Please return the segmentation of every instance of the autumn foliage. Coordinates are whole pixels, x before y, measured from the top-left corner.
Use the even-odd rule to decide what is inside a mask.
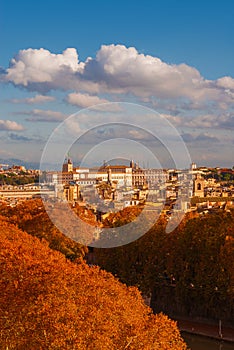
[[[110,249],[94,249],[93,256],[95,263],[116,276],[124,283],[137,286],[142,291],[151,295],[151,305],[155,312],[162,311],[170,315],[185,317],[198,317],[218,321],[219,319],[233,325],[234,315],[234,211],[227,212],[219,211],[203,216],[198,216],[187,215],[178,227],[168,235],[165,230],[167,222],[162,215],[156,224],[143,236],[130,244]]]
[[[145,306],[140,294],[136,288],[123,285],[110,274],[101,270],[97,267],[90,267],[81,261],[76,264],[68,260],[59,252],[51,250],[45,240],[41,242],[38,238],[29,235],[1,217],[0,222],[0,337],[1,349],[30,350],[75,349],[112,350],[130,349],[141,350],[162,349],[184,350],[186,346],[181,338],[175,323],[162,314],[153,316],[149,308]]]
[[[23,203],[12,208],[7,206],[1,206],[0,211],[0,215],[4,215],[7,219],[9,223],[12,223],[18,226],[21,230],[25,231],[31,235],[37,237],[41,240],[46,240],[48,243],[51,249],[59,251],[63,254],[69,259],[73,261],[80,257],[83,257],[86,252],[87,252],[87,248],[79,243],[72,240],[61,232],[58,229],[52,222],[49,217],[44,207],[43,203],[41,199],[36,199],[23,202]],[[76,208],[76,211],[80,211],[81,218],[84,215],[84,208]],[[62,219],[66,226],[69,227],[69,223],[66,222],[66,217]]]

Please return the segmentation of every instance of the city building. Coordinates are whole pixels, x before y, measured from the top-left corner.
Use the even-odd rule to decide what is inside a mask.
[[[198,197],[204,197],[204,179],[201,175],[201,174],[197,173],[199,174],[196,174],[196,176],[194,180],[194,183],[193,196]]]

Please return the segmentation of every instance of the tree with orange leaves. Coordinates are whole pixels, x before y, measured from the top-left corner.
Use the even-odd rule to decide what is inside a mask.
[[[41,199],[32,199],[24,202],[12,208],[7,206],[0,206],[0,215],[4,215],[10,223],[17,225],[21,229],[32,235],[37,237],[41,240],[46,240],[48,243],[51,249],[60,251],[63,254],[69,259],[73,261],[80,257],[83,257],[87,251],[87,248],[78,242],[73,241],[73,240],[66,236],[53,224],[44,207],[43,203]],[[66,223],[66,216],[64,219],[64,223],[69,227],[69,223]]]
[[[163,315],[153,315],[150,309],[145,305],[139,292],[135,287],[128,287],[122,284],[109,273],[103,271],[96,267],[90,267],[81,260],[79,265],[67,260],[61,253],[53,251],[47,245],[10,224],[0,217],[0,342],[2,349],[15,350],[39,349],[44,350],[66,349],[70,350],[100,349],[105,350],[120,349],[138,350],[165,349],[182,350],[186,348],[175,323]]]

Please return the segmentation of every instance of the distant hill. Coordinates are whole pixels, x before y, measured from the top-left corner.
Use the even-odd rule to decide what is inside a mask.
[[[0,158],[0,164],[8,164],[9,166],[16,165],[20,165],[24,166],[28,169],[39,169],[40,167],[40,163],[38,162],[29,162],[24,160],[13,158],[8,159],[4,159]]]

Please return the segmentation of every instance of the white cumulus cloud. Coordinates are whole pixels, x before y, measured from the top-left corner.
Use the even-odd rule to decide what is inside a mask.
[[[103,93],[114,94],[128,94],[144,99],[153,97],[157,99],[187,99],[195,103],[200,103],[204,101],[227,104],[233,104],[234,98],[234,79],[230,77],[223,77],[217,80],[208,80],[201,76],[198,70],[184,63],[178,64],[169,64],[156,57],[140,53],[133,47],[128,48],[123,45],[113,45],[102,45],[95,57],[88,57],[84,62],[80,62],[78,54],[75,48],[68,48],[60,54],[55,54],[45,49],[33,49],[21,50],[11,61],[10,67],[3,74],[5,81],[20,85],[32,91],[46,92],[53,89],[72,90],[79,94],[68,97],[72,103],[82,106],[87,106],[91,100],[98,101],[99,97],[91,95]],[[85,93],[90,94],[91,96],[85,96]]]
[[[228,76],[224,76],[226,77],[223,77],[217,80],[217,86],[230,90],[233,90],[234,93],[234,79]]]
[[[65,99],[67,103],[83,108],[93,107],[90,109],[94,110],[95,109],[96,110],[108,112],[113,112],[120,111],[121,109],[120,105],[117,104],[119,103],[113,102],[113,103],[107,100],[108,99],[101,98],[96,95],[92,95],[85,93],[70,93]]]
[[[30,49],[24,50],[20,50],[18,54],[11,60],[10,66],[6,71],[5,80],[10,81],[16,85],[22,85],[30,90],[41,91],[47,91],[58,88],[61,89],[69,89],[72,80],[76,73],[82,72],[84,64],[78,62],[78,55],[76,49],[72,48],[68,48],[61,54],[54,54],[47,50],[42,48],[38,49]]]
[[[13,131],[20,131],[24,130],[24,127],[20,124],[17,123],[17,122],[9,120],[0,120],[0,130]]]
[[[73,105],[85,108],[99,104],[108,102],[108,100],[99,98],[98,96],[95,96],[83,93],[70,93],[67,97],[67,102]]]

